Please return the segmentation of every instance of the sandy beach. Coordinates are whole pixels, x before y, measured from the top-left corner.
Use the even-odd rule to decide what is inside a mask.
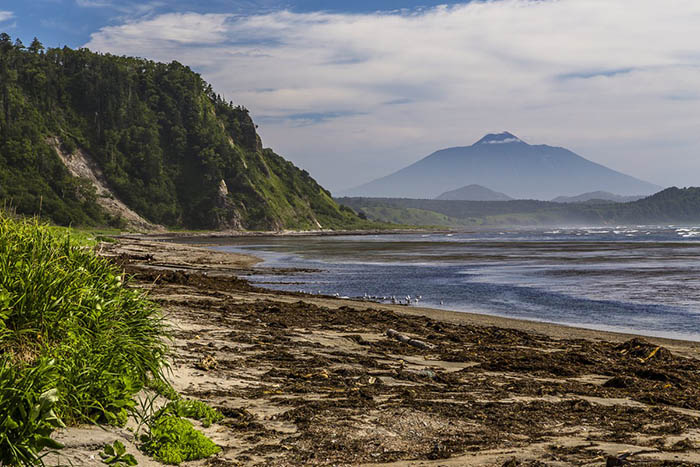
[[[161,307],[174,328],[172,385],[186,397],[204,400],[225,413],[225,421],[204,430],[223,450],[219,456],[190,465],[483,465],[504,466],[623,465],[700,465],[700,343],[589,330],[489,316],[271,291],[254,287],[241,278],[260,261],[255,257],[207,250],[200,247],[135,236],[100,245],[100,253],[119,263],[132,278],[129,286],[143,288]],[[101,465],[97,453],[104,442],[122,438],[133,453],[137,451],[129,430],[83,427],[66,429],[58,436],[66,445],[60,461],[81,465]],[[156,465],[139,453],[139,465]],[[60,462],[53,456],[48,465]]]

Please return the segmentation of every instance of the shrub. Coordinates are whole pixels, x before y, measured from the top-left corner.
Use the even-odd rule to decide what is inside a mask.
[[[178,416],[197,420],[202,422],[203,426],[207,427],[214,423],[218,422],[224,418],[222,414],[205,403],[198,400],[178,400],[176,401],[170,402],[160,410],[160,413],[165,414],[177,415]]]
[[[0,450],[0,465],[29,464],[40,462],[39,452],[45,447],[56,447],[49,437],[53,428],[60,425],[59,417],[66,423],[88,422],[124,425],[129,410],[134,405],[133,396],[150,380],[161,381],[166,360],[168,331],[156,307],[139,292],[125,287],[123,278],[116,267],[87,248],[78,244],[68,231],[51,228],[33,221],[10,219],[0,212],[0,356]],[[57,417],[53,415],[54,404]]]
[[[0,351],[7,351],[17,359],[31,361],[38,355],[50,356],[56,360],[58,377],[56,383],[59,393],[57,411],[66,422],[89,421],[119,424],[126,421],[126,410],[132,403],[131,396],[140,390],[150,377],[161,378],[167,347],[164,337],[167,333],[164,323],[155,306],[137,291],[126,288],[118,270],[104,258],[97,257],[92,251],[75,244],[68,233],[48,228],[33,221],[14,221],[0,216]]]
[[[178,464],[185,461],[201,459],[220,452],[221,448],[215,444],[202,433],[194,428],[191,422],[176,415],[163,414],[156,418],[150,428],[148,439],[143,447],[144,451],[156,459],[167,464]]]

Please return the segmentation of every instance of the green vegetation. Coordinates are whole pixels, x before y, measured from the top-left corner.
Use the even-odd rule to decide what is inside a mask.
[[[360,212],[365,214],[368,218],[380,222],[386,222],[411,226],[440,226],[457,227],[466,225],[463,219],[452,218],[443,214],[428,210],[415,208],[405,208],[389,206],[364,206]]]
[[[198,400],[178,400],[170,402],[159,411],[159,415],[175,415],[181,417],[188,418],[201,421],[204,427],[208,427],[213,423],[219,422],[223,419],[223,415],[203,402]]]
[[[128,412],[134,405],[133,397],[150,380],[162,380],[167,350],[167,329],[156,307],[137,291],[125,287],[118,269],[105,259],[97,257],[90,249],[77,243],[67,230],[62,231],[27,220],[13,220],[0,213],[0,356],[0,423],[4,428],[0,435],[0,449],[3,465],[39,463],[39,452],[45,447],[56,447],[49,439],[50,432],[63,421],[70,424],[82,422],[121,425],[126,422]]]
[[[145,387],[153,391],[157,395],[162,397],[170,401],[174,401],[179,400],[181,396],[175,390],[166,380],[160,379],[153,379],[148,381]]]
[[[463,201],[379,198],[340,198],[339,202],[367,215],[372,220],[380,222],[435,224],[452,227],[467,226],[494,226],[581,225],[669,223],[691,223],[700,221],[700,188],[687,188],[681,189],[673,187],[638,201],[623,203],[559,203],[531,200],[493,201]]]
[[[45,49],[36,38],[28,48],[13,42],[7,34],[0,34],[0,202],[22,214],[40,214],[61,225],[122,225],[122,219],[107,214],[98,204],[94,188],[87,181],[71,177],[57,153],[58,149],[67,155],[82,151],[98,163],[115,194],[131,208],[150,221],[170,226],[197,229],[223,228],[274,229],[360,228],[369,226],[350,209],[338,206],[327,192],[307,174],[269,149],[264,149],[247,109],[224,100],[196,73],[178,62],[166,64],[141,59],[98,54],[85,49]]]
[[[138,406],[130,410],[137,424],[134,433],[141,442],[140,447],[142,451],[160,461],[171,464],[178,464],[183,461],[200,459],[214,454],[220,451],[219,447],[193,426],[187,418],[201,421],[204,427],[208,427],[224,418],[222,414],[205,403],[197,400],[183,400],[168,384],[164,385],[156,385],[154,391],[165,389],[164,393],[174,399],[159,409],[155,409],[158,393],[145,397],[139,397]]]
[[[52,362],[46,359],[37,360],[32,366],[19,365],[4,356],[0,362],[0,465],[32,465],[41,459],[41,451],[45,448],[57,449],[63,447],[49,437],[55,428],[64,426],[55,414],[53,408],[57,400],[57,389],[48,389],[56,377],[56,369]]]
[[[133,455],[126,453],[125,445],[116,439],[112,445],[105,445],[103,451],[99,453],[103,463],[113,467],[125,467],[137,465],[139,464]]]
[[[193,427],[191,422],[176,415],[164,413],[156,417],[149,429],[148,438],[143,448],[145,452],[162,462],[169,464],[178,464],[185,461],[201,459],[220,452],[220,448],[204,435]]]

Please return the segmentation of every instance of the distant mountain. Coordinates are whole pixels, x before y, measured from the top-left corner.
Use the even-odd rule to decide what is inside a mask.
[[[572,203],[593,202],[597,201],[602,202],[629,202],[636,201],[645,197],[641,195],[631,196],[624,196],[604,191],[596,191],[581,194],[577,196],[560,196],[552,200],[553,202],[562,203]]]
[[[470,183],[483,185],[497,191],[506,192],[513,197],[527,199],[551,199],[560,195],[573,196],[581,193],[602,190],[628,195],[649,194],[659,191],[660,187],[613,170],[588,160],[564,148],[541,145],[531,145],[510,133],[504,132],[485,136],[471,146],[451,148],[440,150],[407,167],[389,175],[345,192],[346,196],[402,197],[415,198],[433,198],[449,189],[455,189]]]
[[[435,198],[439,200],[454,200],[477,201],[505,201],[514,199],[503,193],[497,192],[483,186],[476,184],[472,184],[460,188],[443,193]]]

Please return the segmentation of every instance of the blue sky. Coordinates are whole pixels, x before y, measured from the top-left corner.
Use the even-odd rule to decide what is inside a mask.
[[[661,185],[700,185],[700,2],[696,0],[501,0],[462,2],[345,1],[217,0],[207,2],[188,0],[0,0],[0,29],[28,43],[36,34],[46,46],[65,45],[162,61],[179,60],[202,74],[220,94],[250,109],[266,145],[298,164],[335,192],[393,172],[441,148],[471,144],[487,133],[508,130],[530,143],[564,146],[591,160]]]
[[[105,26],[116,24],[134,18],[177,12],[218,13],[233,13],[247,15],[259,14],[280,10],[288,10],[301,13],[316,11],[323,11],[345,13],[370,13],[378,11],[392,11],[402,9],[412,10],[446,4],[453,4],[461,2],[437,1],[412,2],[389,0],[367,1],[339,1],[333,2],[314,0],[291,1],[277,0],[223,0],[203,1],[181,0],[144,1],[124,0],[3,0],[0,4],[0,11],[11,11],[14,16],[11,22],[7,22],[0,26],[14,37],[19,37],[28,44],[34,36],[38,36],[46,46],[60,46],[79,47],[88,42],[91,34]]]

